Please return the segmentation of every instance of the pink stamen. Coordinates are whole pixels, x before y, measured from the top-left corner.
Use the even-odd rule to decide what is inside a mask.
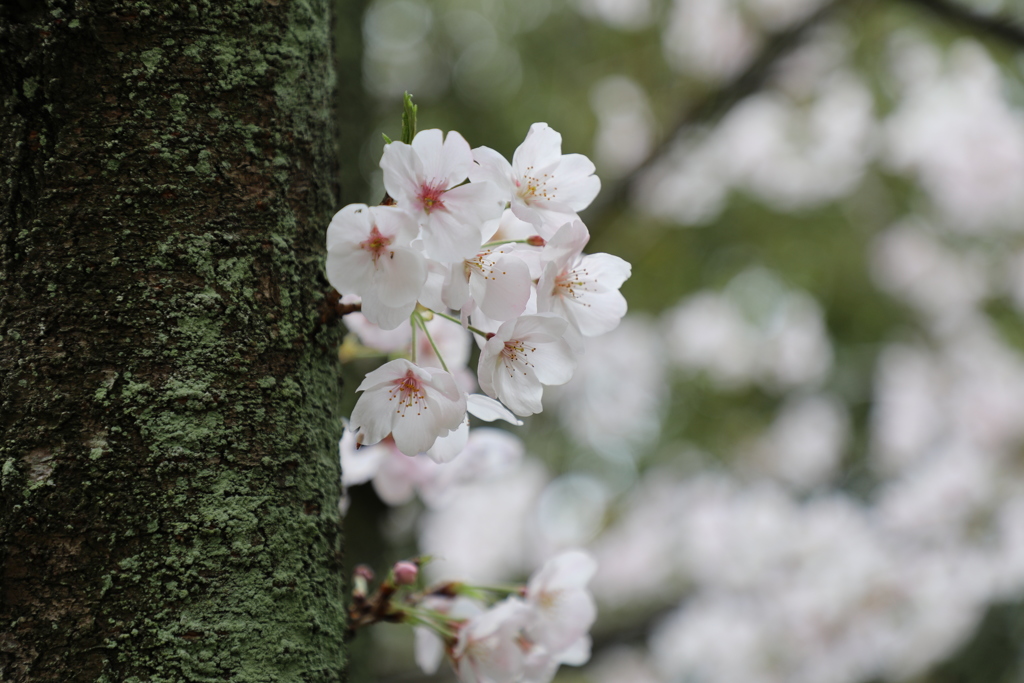
[[[446,188],[442,184],[430,185],[424,184],[421,188],[419,199],[425,212],[429,213],[435,209],[444,208],[444,203],[441,198]]]
[[[373,226],[370,235],[368,239],[360,243],[361,248],[372,253],[372,256],[375,263],[387,249],[392,242],[391,238],[386,237],[381,234],[376,226]]]

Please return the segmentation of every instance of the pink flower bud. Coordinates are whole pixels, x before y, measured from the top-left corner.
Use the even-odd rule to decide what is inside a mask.
[[[418,568],[416,564],[408,561],[398,561],[393,568],[394,577],[396,585],[410,585],[416,582],[418,574]]]

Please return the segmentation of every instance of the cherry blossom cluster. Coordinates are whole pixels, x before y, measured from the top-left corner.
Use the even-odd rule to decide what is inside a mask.
[[[552,558],[531,576],[526,586],[479,586],[449,582],[417,591],[419,562],[400,561],[372,595],[367,589],[373,573],[364,567],[357,570],[349,623],[352,628],[384,620],[415,625],[415,660],[427,675],[435,673],[446,656],[462,683],[546,683],[552,680],[560,664],[581,665],[589,659],[591,644],[588,632],[596,617],[595,601],[586,587],[596,570],[595,560],[583,551],[572,550]]]
[[[487,146],[473,149],[459,133],[429,129],[385,145],[381,166],[387,197],[379,207],[353,203],[334,215],[327,232],[327,276],[332,286],[350,302],[359,301],[362,313],[351,324],[364,344],[398,356],[365,376],[348,426],[357,446],[376,444],[388,438],[400,452],[410,456],[425,453],[436,462],[448,462],[464,450],[469,438],[469,414],[486,421],[501,419],[519,425],[518,417],[541,412],[544,386],[561,385],[571,378],[585,339],[614,330],[628,307],[619,289],[630,274],[630,264],[609,254],[583,254],[590,233],[577,214],[591,203],[601,187],[591,161],[581,154],[561,154],[561,135],[543,123],[535,123],[510,162]],[[465,335],[472,332],[480,348],[475,380],[466,370],[468,351],[445,352],[442,337]],[[439,318],[456,331],[442,334],[435,325]]]

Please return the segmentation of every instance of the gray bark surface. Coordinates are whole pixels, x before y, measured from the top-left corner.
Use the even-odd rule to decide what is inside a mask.
[[[23,3],[5,0],[0,17],[0,681],[341,681],[344,661],[339,517],[337,332],[319,326],[324,230],[336,205],[330,107],[334,90],[326,0],[212,0],[200,2],[76,0]]]

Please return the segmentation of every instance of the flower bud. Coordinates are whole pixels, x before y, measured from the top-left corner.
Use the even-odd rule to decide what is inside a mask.
[[[410,585],[416,582],[418,575],[418,568],[416,564],[408,561],[398,561],[393,568],[394,580],[397,585]]]
[[[546,240],[542,236],[538,235],[534,235],[526,238],[526,244],[537,247],[542,247],[546,245]]]

